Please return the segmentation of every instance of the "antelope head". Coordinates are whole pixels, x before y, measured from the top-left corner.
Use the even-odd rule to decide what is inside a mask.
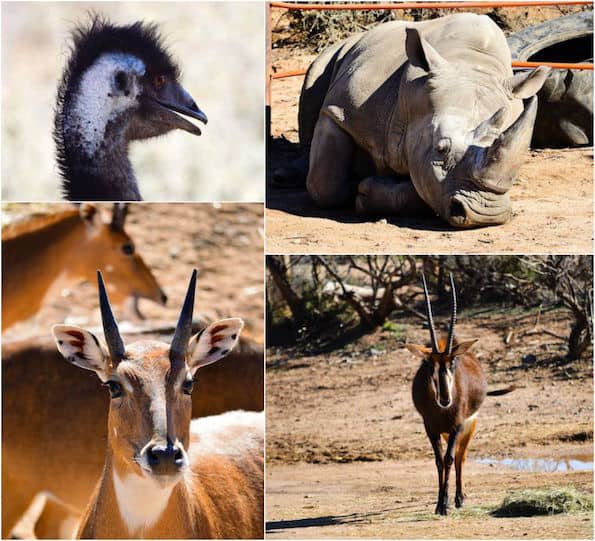
[[[450,273],[450,278],[452,298],[451,314],[448,332],[446,340],[437,340],[428,290],[425,277],[422,273],[422,278],[426,307],[426,316],[430,333],[431,347],[413,344],[405,344],[408,350],[424,359],[430,375],[430,382],[435,401],[439,408],[445,409],[450,407],[453,403],[455,376],[459,356],[467,352],[478,339],[461,342],[455,341],[454,332],[457,315],[456,291],[453,277]]]
[[[99,300],[106,347],[88,330],[73,326],[55,325],[52,330],[59,352],[72,364],[94,372],[108,389],[111,398],[109,407],[108,430],[109,449],[116,476],[135,475],[148,477],[163,487],[173,486],[189,467],[188,451],[192,405],[191,394],[198,369],[224,358],[236,345],[244,322],[238,318],[219,320],[191,337],[192,319],[196,282],[196,271],[194,269],[171,345],[154,341],[140,341],[125,347],[110,305],[101,273],[98,271]]]

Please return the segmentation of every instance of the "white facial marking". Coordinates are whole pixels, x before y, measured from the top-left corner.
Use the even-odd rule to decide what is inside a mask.
[[[88,156],[93,156],[97,150],[103,138],[107,124],[124,111],[136,105],[140,89],[137,78],[145,74],[145,64],[135,56],[121,53],[109,53],[101,56],[88,68],[81,78],[76,96],[72,105],[72,114],[66,119],[65,131],[74,131],[78,134],[84,150]],[[128,75],[133,84],[129,94],[114,92],[114,75],[119,71],[124,71]]]
[[[121,479],[114,468],[113,475],[114,487],[120,514],[131,535],[136,535],[139,530],[151,527],[159,518],[166,507],[174,485],[161,486],[149,478],[131,474]]]

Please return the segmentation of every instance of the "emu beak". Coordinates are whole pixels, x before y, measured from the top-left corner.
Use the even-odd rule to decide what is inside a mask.
[[[201,131],[199,127],[179,115],[183,115],[195,119],[207,125],[208,119],[205,113],[201,111],[191,96],[178,82],[168,84],[155,96],[154,100],[164,109],[169,113],[167,119],[172,129],[181,129],[186,131],[195,135],[201,135]]]

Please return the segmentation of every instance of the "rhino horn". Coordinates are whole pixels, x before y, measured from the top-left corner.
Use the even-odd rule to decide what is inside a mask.
[[[474,152],[472,157],[472,174],[473,182],[482,188],[492,192],[502,194],[507,192],[512,185],[514,178],[522,163],[524,157],[529,148],[537,111],[537,97],[534,96],[524,104],[524,109],[519,118],[497,138],[490,147],[474,147]]]
[[[480,144],[482,140],[492,134],[495,136],[500,133],[505,121],[507,113],[506,107],[502,107],[495,112],[491,117],[481,123],[473,132],[473,141]]]

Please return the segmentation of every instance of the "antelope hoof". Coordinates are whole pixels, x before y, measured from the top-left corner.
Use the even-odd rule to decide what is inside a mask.
[[[448,510],[447,505],[446,505],[442,503],[438,503],[435,510],[435,514],[438,514],[443,516],[447,516],[448,514]]]

